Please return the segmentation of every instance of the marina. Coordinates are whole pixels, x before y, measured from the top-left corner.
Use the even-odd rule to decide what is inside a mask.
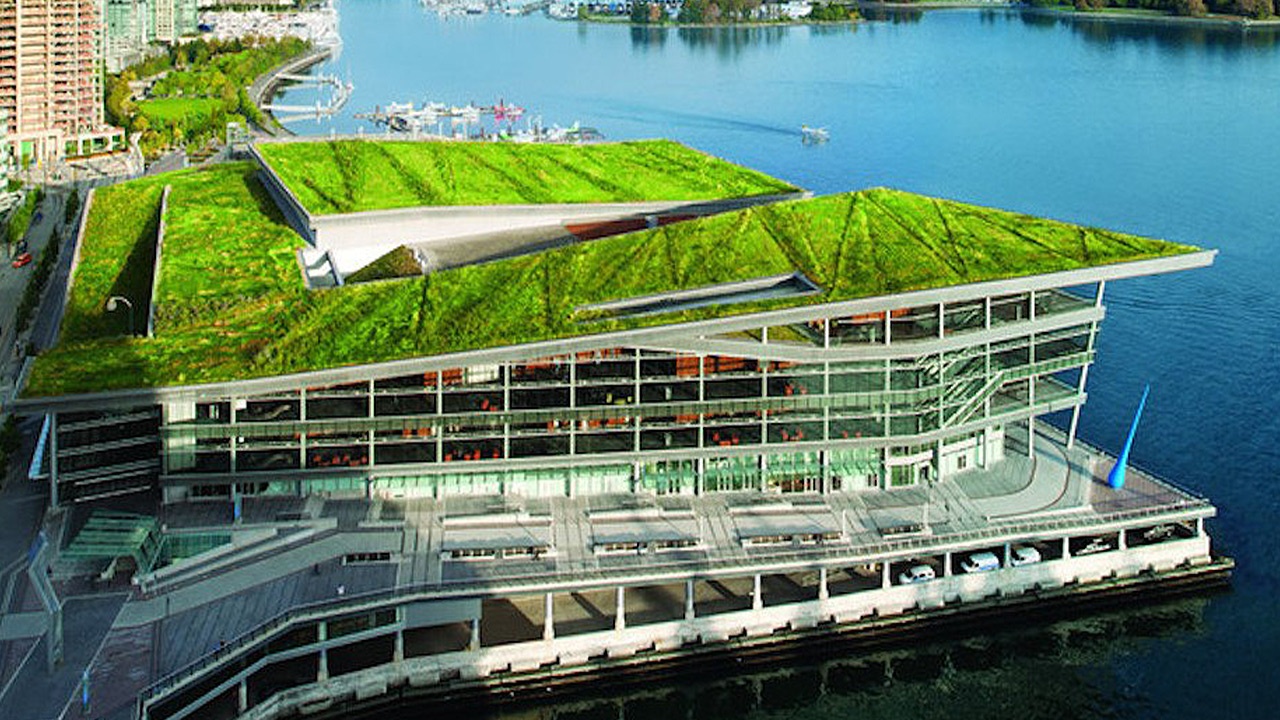
[[[349,99],[354,87],[351,82],[344,82],[335,76],[326,74],[310,75],[291,73],[280,73],[275,76],[277,82],[283,84],[304,85],[328,89],[331,93],[323,100],[317,100],[313,106],[282,104],[271,102],[264,103],[259,106],[263,111],[271,113],[279,122],[284,123],[299,119],[320,118],[334,114],[340,111]]]
[[[461,139],[468,140],[496,140],[516,142],[588,142],[604,139],[596,129],[574,124],[570,127],[544,126],[540,117],[527,117],[525,108],[499,100],[495,105],[479,106],[472,103],[464,106],[448,105],[437,102],[427,102],[418,108],[412,103],[392,103],[369,112],[356,113],[353,118],[366,121],[391,133],[405,134],[413,138]],[[522,118],[526,121],[523,127],[518,126]]]

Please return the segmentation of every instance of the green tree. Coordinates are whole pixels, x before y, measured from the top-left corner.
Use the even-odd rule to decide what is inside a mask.
[[[638,24],[647,24],[650,19],[650,7],[648,2],[637,1],[632,4],[630,15],[630,22]]]

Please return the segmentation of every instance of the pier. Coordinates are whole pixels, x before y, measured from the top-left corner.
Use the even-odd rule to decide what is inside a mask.
[[[335,45],[325,45],[283,63],[256,80],[249,90],[250,97],[256,106],[278,123],[304,117],[322,117],[337,112],[347,101],[353,88],[349,83],[344,83],[332,76],[315,77],[301,74],[303,70],[314,66],[332,57],[339,47]],[[291,82],[311,82],[333,85],[334,93],[330,103],[310,106],[274,105],[270,101],[283,84]],[[289,131],[278,125],[269,125],[259,129],[270,136]],[[297,114],[293,117],[276,117],[276,112]]]

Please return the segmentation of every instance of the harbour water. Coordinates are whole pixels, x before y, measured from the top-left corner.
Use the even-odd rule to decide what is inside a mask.
[[[1059,19],[1010,11],[959,10],[899,15],[854,26],[729,29],[651,29],[555,22],[540,17],[474,16],[441,18],[412,0],[348,0],[341,7],[342,54],[316,69],[352,81],[356,89],[343,112],[328,120],[290,125],[300,135],[377,131],[351,115],[391,102],[519,103],[546,123],[592,125],[613,139],[667,136],[824,193],[882,185],[1217,248],[1221,254],[1211,270],[1118,283],[1106,291],[1109,310],[1081,424],[1082,437],[1105,448],[1118,449],[1145,382],[1153,388],[1132,455],[1135,462],[1212,498],[1222,511],[1210,532],[1238,564],[1233,592],[1201,600],[908,650],[889,665],[928,671],[881,673],[870,681],[840,685],[811,680],[831,673],[819,666],[796,670],[797,681],[768,684],[737,677],[707,685],[713,703],[673,681],[623,704],[553,705],[510,715],[627,716],[842,718],[849,717],[1274,718],[1276,669],[1280,661],[1280,494],[1274,489],[1280,466],[1280,212],[1276,197],[1280,179],[1280,37],[1274,31]],[[786,701],[741,704],[732,697],[777,685]],[[830,142],[802,144],[800,125],[828,127]],[[280,102],[308,104],[302,90],[286,92]]]

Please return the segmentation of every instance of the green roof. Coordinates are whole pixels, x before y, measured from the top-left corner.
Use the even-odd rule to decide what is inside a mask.
[[[1197,248],[884,189],[777,203],[420,277],[310,291],[304,287],[294,256],[302,241],[288,228],[246,162],[137,180],[101,191],[96,195],[59,345],[38,358],[26,392],[34,396],[224,381],[532,342],[1050,272],[1185,253]],[[143,243],[146,211],[135,211],[137,198],[152,199],[163,184],[172,185],[157,298],[155,337],[126,339],[101,319],[122,256],[135,257],[126,239]],[[819,293],[615,318],[580,310],[583,305],[798,272],[820,287]]]
[[[263,143],[256,148],[311,215],[322,215],[421,206],[441,206],[706,200],[799,192],[797,188],[785,182],[705,154],[672,141],[658,140],[578,145],[346,140],[323,142]]]

